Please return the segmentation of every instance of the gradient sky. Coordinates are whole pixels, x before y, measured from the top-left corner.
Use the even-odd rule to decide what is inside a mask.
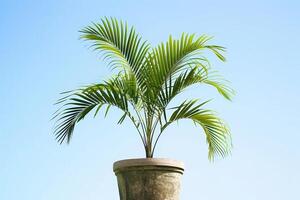
[[[78,30],[103,16],[113,16],[127,21],[137,29],[144,37],[154,45],[167,39],[169,34],[179,36],[181,32],[187,32],[201,34],[205,33],[214,36],[214,43],[228,48],[226,64],[212,59],[213,66],[232,82],[237,94],[232,102],[225,101],[212,88],[200,87],[190,90],[185,96],[205,99],[215,98],[207,107],[216,110],[230,125],[232,131],[234,148],[231,156],[211,163],[207,160],[207,149],[204,136],[200,129],[187,122],[182,122],[169,128],[159,143],[156,156],[174,158],[185,162],[186,170],[182,182],[181,200],[267,200],[300,199],[299,189],[300,171],[300,148],[299,144],[300,104],[300,51],[300,5],[299,1],[180,1],[72,1],[27,1],[1,0],[0,5],[0,99],[1,103],[0,126],[0,200],[95,200],[99,199],[112,200],[118,199],[117,181],[112,171],[113,162],[120,159],[140,157],[145,156],[139,138],[132,125],[127,120],[122,126],[116,125],[120,113],[116,111],[111,112],[105,120],[102,114],[95,119],[89,118],[77,125],[71,145],[57,145],[52,133],[53,123],[50,119],[56,107],[52,105],[59,96],[60,92],[103,80],[111,74],[97,54],[88,49],[88,44],[80,40]]]

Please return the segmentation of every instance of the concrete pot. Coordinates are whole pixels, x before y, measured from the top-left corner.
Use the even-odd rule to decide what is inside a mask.
[[[119,190],[120,200],[179,200],[180,186],[180,180],[184,170],[184,166],[182,162],[177,161],[168,159],[156,158],[147,158],[143,159],[134,159],[124,160],[118,161],[114,163],[113,169],[117,177]]]

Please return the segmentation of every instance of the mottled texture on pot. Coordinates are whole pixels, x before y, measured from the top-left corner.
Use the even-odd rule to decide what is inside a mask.
[[[120,197],[120,200],[179,200],[180,184],[180,180],[184,170],[183,168],[183,164],[180,162],[168,159],[157,159],[134,159],[119,161],[114,164],[114,171],[117,177]]]

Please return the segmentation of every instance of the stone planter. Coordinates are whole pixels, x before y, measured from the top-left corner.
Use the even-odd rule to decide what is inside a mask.
[[[143,159],[134,159],[124,160],[118,161],[114,163],[113,169],[117,177],[119,190],[120,200],[179,200],[180,184],[180,180],[183,173],[184,169],[183,163],[178,161],[168,159],[154,158],[147,158]]]

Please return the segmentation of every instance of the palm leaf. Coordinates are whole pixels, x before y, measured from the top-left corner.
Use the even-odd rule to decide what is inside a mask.
[[[81,120],[92,110],[97,106],[94,116],[95,117],[102,106],[106,104],[107,108],[105,115],[107,115],[108,110],[110,106],[114,106],[120,109],[125,113],[129,114],[128,105],[128,100],[126,96],[121,89],[111,84],[99,84],[93,85],[83,88],[72,94],[68,94],[66,98],[64,98],[58,102],[64,106],[59,110],[55,116],[57,120],[54,132],[57,140],[61,143],[65,141],[69,142],[72,136],[75,125]]]
[[[193,70],[196,71],[202,71],[198,75],[197,80],[199,75],[203,76],[202,72],[207,72],[209,66],[209,62],[202,54],[205,49],[211,50],[217,57],[224,61],[225,59],[222,53],[225,49],[223,47],[214,45],[206,45],[206,43],[212,38],[205,35],[196,38],[194,34],[191,35],[187,34],[182,34],[181,38],[178,40],[173,39],[170,35],[168,42],[162,43],[152,51],[152,55],[147,58],[146,62],[148,73],[147,86],[149,91],[151,92],[147,92],[152,95],[153,99],[150,99],[152,103],[159,93],[162,95],[166,95],[162,98],[167,99],[170,97],[170,88],[173,88],[177,78],[181,79],[187,83],[183,77]]]
[[[160,90],[158,97],[160,107],[165,108],[166,108],[172,99],[189,87],[195,84],[204,84],[212,86],[217,89],[217,90],[222,96],[228,100],[231,100],[234,95],[234,90],[229,86],[228,81],[217,75],[215,71],[210,71],[210,68],[206,69],[195,67],[194,67],[183,72],[173,80],[169,78],[169,82],[165,85],[165,87]]]
[[[206,136],[206,140],[208,144],[208,148],[209,152],[208,155],[211,160],[217,155],[224,157],[230,153],[231,143],[231,138],[229,130],[225,123],[212,112],[212,111],[204,109],[201,107],[207,103],[207,101],[200,104],[195,104],[198,102],[194,100],[192,101],[187,101],[183,102],[180,106],[176,107],[174,111],[170,117],[167,123],[162,127],[162,131],[173,122],[183,119],[189,119],[201,126]]]
[[[127,22],[125,24],[121,21],[119,21],[114,18],[105,18],[101,20],[101,23],[92,23],[94,24],[85,28],[80,31],[82,33],[81,38],[92,41],[92,46],[94,49],[103,53],[105,59],[109,59],[111,68],[120,68],[125,70],[127,74],[134,73],[138,81],[142,84],[143,80],[143,73],[141,73],[142,66],[150,47],[150,46],[146,41],[142,41],[142,38],[138,35],[133,27],[128,28]]]

